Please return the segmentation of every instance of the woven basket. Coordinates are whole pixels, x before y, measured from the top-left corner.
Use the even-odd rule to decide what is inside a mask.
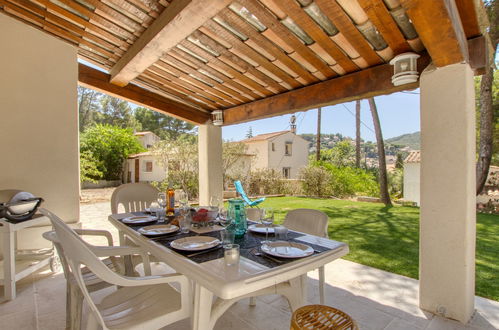
[[[330,329],[353,330],[358,330],[357,325],[351,317],[345,313],[337,309],[328,306],[320,305],[307,305],[298,309],[293,313],[291,321],[291,330],[312,329]]]

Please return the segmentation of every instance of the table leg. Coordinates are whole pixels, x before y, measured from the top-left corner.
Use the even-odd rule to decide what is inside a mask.
[[[133,276],[134,274],[133,264],[132,260],[132,256],[128,255],[124,256],[123,255],[123,260],[125,271],[125,275],[129,276]],[[120,246],[124,246],[127,245],[127,239],[124,233],[120,230],[119,231],[119,238]]]
[[[6,228],[4,232],[3,239],[3,257],[4,279],[4,299],[8,301],[16,298],[16,280],[15,278],[16,274],[15,267],[15,233],[11,231]]]
[[[211,311],[212,305],[213,293],[197,283],[195,283],[194,288],[194,304],[192,320],[192,330],[212,330],[211,321]]]

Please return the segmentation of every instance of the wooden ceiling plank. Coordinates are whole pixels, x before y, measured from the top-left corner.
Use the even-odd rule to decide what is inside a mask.
[[[248,95],[253,98],[260,98],[260,96],[252,91],[252,90],[236,82],[229,77],[212,68],[208,66],[203,62],[199,60],[192,57],[188,58],[186,53],[172,49],[169,53],[169,55],[186,64],[198,70],[200,69],[205,71],[212,75],[221,80],[226,84],[243,93]]]
[[[230,63],[233,63],[237,66],[241,68],[246,72],[254,76],[264,82],[264,83],[280,92],[287,90],[279,85],[278,82],[273,79],[265,74],[259,71],[252,65],[245,60],[240,57],[223,46],[218,43],[214,39],[216,32],[203,27],[199,29],[202,33],[198,31],[194,32],[193,36],[198,39],[204,44],[207,45],[221,54],[220,59],[228,59]],[[239,47],[234,47],[236,51],[239,50],[239,54],[245,54]],[[268,61],[265,58],[264,61]],[[251,60],[253,58],[248,58]]]
[[[377,54],[356,27],[352,21],[339,4],[334,0],[316,0],[316,3],[320,8],[330,19],[337,28],[364,59],[367,63],[371,66],[383,63],[382,59]]]
[[[191,90],[186,88],[185,87],[170,80],[148,69],[137,78],[142,78],[146,77],[151,80],[155,81],[161,85],[160,88],[165,89],[170,89],[175,90],[185,95],[198,100],[204,104],[204,106],[208,106],[217,109],[221,106],[209,98],[206,98],[205,96],[197,94]]]
[[[108,41],[118,47],[122,46],[126,44],[126,42],[105,30],[95,25],[75,14],[62,7],[47,0],[39,0],[46,5],[45,7],[55,13],[57,13],[63,17],[74,22],[83,26],[90,31],[91,31],[96,35]]]
[[[207,20],[214,16],[231,2],[231,0],[218,0],[214,1],[192,0],[174,0],[135,42],[116,64],[111,71],[112,83],[122,86],[126,84],[158,60],[165,53],[198,28]]]
[[[269,71],[283,81],[289,84],[294,88],[303,86],[295,79],[281,69],[276,66],[270,61],[262,55],[233,35],[224,28],[213,21],[209,20],[203,27],[211,30],[211,32],[230,43],[234,49],[242,52],[254,61]],[[204,29],[200,29],[201,31],[205,31]]]
[[[181,79],[187,82],[196,87],[206,91],[209,93],[214,95],[224,101],[230,104],[239,104],[243,102],[240,100],[234,99],[229,95],[218,90],[213,86],[208,85],[208,84],[198,80],[176,67],[162,60],[160,60],[154,64],[154,65],[168,71],[172,73]]]
[[[300,6],[295,0],[279,0],[273,2],[289,15],[288,16],[304,30],[313,39],[347,72],[353,72],[359,70],[358,66],[333,42],[330,38],[312,19]]]
[[[307,84],[316,82],[319,80],[298,63],[292,59],[280,48],[257,31],[232,11],[228,9],[224,9],[219,15],[226,22],[246,35],[260,45],[274,56],[291,70],[307,81]]]
[[[253,120],[307,110],[317,107],[322,106],[332,105],[379,95],[388,94],[398,91],[417,88],[419,83],[415,83],[399,86],[394,86],[390,80],[393,74],[393,66],[389,64],[383,64],[335,78],[322,82],[291,91],[224,110],[224,125],[231,125]],[[421,72],[430,62],[430,57],[426,55],[421,57],[418,61],[418,68]]]
[[[360,5],[376,28],[381,34],[389,46],[393,51],[395,55],[402,53],[411,51],[411,48],[403,35],[399,29],[398,26],[384,4],[383,0],[358,0]]]
[[[250,99],[244,96],[230,88],[225,85],[225,81],[221,83],[215,80],[208,76],[203,74],[168,54],[167,54],[161,59],[168,62],[170,66],[174,66],[179,69],[188,74],[191,74],[201,79],[205,80],[209,83],[215,86],[219,89],[225,92],[225,93],[239,101],[239,103],[246,102],[250,101]]]
[[[113,84],[109,83],[110,75],[91,68],[79,63],[79,83],[90,88],[99,90],[103,92],[132,102],[175,117],[197,124],[205,124],[210,118],[210,114],[190,106],[158,95],[143,88],[134,85],[130,85],[125,87],[119,87]]]
[[[183,41],[181,45],[193,52],[207,59],[208,61],[207,66],[211,66],[211,67],[216,70],[218,66],[221,70],[225,71],[249,86],[253,88],[257,91],[265,96],[270,95],[274,93],[252,80],[245,76],[240,72],[236,70],[219,59],[211,54],[189,42]],[[186,55],[191,56],[190,53]]]
[[[59,0],[60,2],[78,12],[89,18],[91,23],[92,19],[97,22],[110,31],[115,34],[125,39],[135,39],[134,35],[117,24],[111,21],[105,19],[89,9],[74,1],[70,0]]]
[[[153,74],[146,71],[134,80],[133,82],[141,81],[145,83],[149,86],[156,89],[179,98],[179,100],[183,100],[186,102],[191,103],[198,106],[203,109],[217,109],[217,107],[207,102],[204,102],[205,99],[201,97],[197,97],[196,99],[192,98],[190,94],[184,93],[182,89],[177,89],[176,86],[172,86],[169,81],[165,79]]]
[[[210,93],[205,90],[182,79],[158,67],[154,66],[150,66],[147,70],[167,79],[172,83],[182,87],[188,91],[192,91],[191,94],[201,95],[210,100],[214,102],[219,106],[226,107],[230,106],[231,104],[222,99],[217,96]]]
[[[109,19],[115,22],[128,29],[136,35],[140,35],[144,29],[141,25],[121,12],[116,10],[113,8],[107,5],[103,2],[99,0],[85,0],[90,4],[95,7],[95,12],[102,12]]]
[[[322,72],[326,77],[335,75],[336,73],[321,59],[313,51],[307,47],[293,34],[276,19],[262,4],[255,0],[239,0],[238,2],[245,7],[263,23],[264,25],[289,43],[295,51],[318,70]]]
[[[432,58],[435,65],[439,67],[461,62],[468,61],[468,55],[467,42],[456,4],[454,0],[402,0],[401,3],[412,22],[420,38],[428,52]]]

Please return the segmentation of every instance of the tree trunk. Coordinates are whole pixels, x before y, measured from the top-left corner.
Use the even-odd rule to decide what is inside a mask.
[[[376,106],[374,98],[370,98],[368,99],[373,120],[375,131],[376,136],[378,153],[379,171],[379,180],[380,188],[381,200],[387,207],[392,205],[388,191],[387,173],[386,164],[384,145],[380,123]]]
[[[476,195],[480,194],[484,187],[487,179],[492,156],[493,137],[494,117],[492,97],[492,87],[494,70],[488,66],[486,73],[482,77],[480,88],[480,135],[478,159],[476,167]]]
[[[356,167],[360,169],[360,155],[361,157],[360,150],[361,139],[360,130],[360,104],[360,100],[357,100],[356,103],[356,117],[355,115],[356,121]]]
[[[317,137],[316,144],[316,160],[319,161],[320,161],[321,156],[320,155],[320,149],[321,131],[321,107],[319,107],[318,110],[317,130],[317,134],[316,139]]]

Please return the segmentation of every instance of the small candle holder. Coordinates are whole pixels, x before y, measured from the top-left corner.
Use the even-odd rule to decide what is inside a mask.
[[[238,244],[228,244],[224,245],[224,257],[225,265],[228,266],[236,266],[239,264],[240,256],[240,248]]]

